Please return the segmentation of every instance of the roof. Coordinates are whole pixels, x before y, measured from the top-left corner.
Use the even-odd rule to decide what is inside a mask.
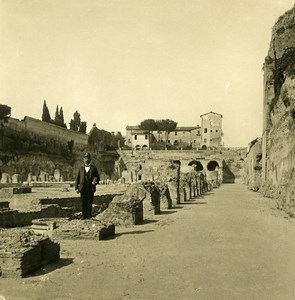
[[[219,115],[222,117],[223,117],[221,114],[217,113],[210,111],[212,112],[210,112],[200,115],[200,117],[210,114],[214,114]]]
[[[150,132],[146,131],[135,131],[130,134],[135,135],[143,135],[150,134]]]
[[[134,126],[128,126],[130,125],[126,126],[126,130],[140,130],[140,127],[138,125]]]
[[[174,131],[191,131],[195,129],[199,129],[202,127],[198,126],[180,126],[176,127]]]

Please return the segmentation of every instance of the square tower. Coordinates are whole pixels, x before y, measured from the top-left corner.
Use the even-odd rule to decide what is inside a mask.
[[[203,148],[214,147],[219,147],[223,146],[222,138],[223,134],[222,129],[222,120],[223,116],[220,114],[214,112],[210,112],[200,116],[201,118],[201,122],[202,134],[201,139]]]

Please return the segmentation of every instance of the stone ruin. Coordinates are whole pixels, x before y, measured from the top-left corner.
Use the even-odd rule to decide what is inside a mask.
[[[143,222],[144,217],[160,214],[162,209],[170,209],[188,200],[205,193],[208,189],[205,176],[202,172],[192,171],[185,173],[180,173],[180,165],[178,161],[170,161],[169,163],[165,162],[151,172],[151,168],[148,168],[149,172],[144,178],[150,177],[154,178],[154,181],[139,181],[131,184],[123,195],[115,197],[106,210],[96,217],[102,221],[107,221],[119,225],[135,225]]]
[[[49,238],[45,236],[36,234],[32,231],[27,231],[14,230],[10,231],[4,231],[0,232],[0,238],[1,242],[0,247],[0,277],[6,278],[7,277],[24,277],[32,273],[49,264],[56,262],[60,259],[60,245]]]
[[[8,201],[0,201],[0,227],[10,227],[31,225],[30,230],[18,229],[10,229],[11,235],[8,230],[2,232],[4,244],[0,248],[1,277],[11,277],[26,276],[47,264],[59,259],[59,245],[50,239],[107,239],[115,236],[115,225],[135,225],[143,223],[145,217],[160,214],[162,209],[170,209],[183,202],[203,193],[206,189],[205,184],[205,177],[199,172],[192,171],[188,173],[180,174],[180,161],[165,161],[149,174],[154,180],[139,181],[130,185],[124,194],[108,195],[94,201],[95,211],[98,215],[90,220],[76,220],[75,211],[80,210],[80,202],[77,197],[72,199],[65,198],[43,199],[38,201],[42,209],[38,211],[21,212],[10,210]],[[183,199],[180,192],[183,191]]]
[[[109,205],[107,209],[97,216],[97,219],[103,222],[110,222],[116,225],[135,225],[143,223],[143,202],[145,198],[147,193],[141,184],[132,184],[126,191],[123,195],[114,197],[112,202]]]
[[[265,196],[275,198],[279,208],[284,210],[291,215],[295,215],[295,6],[281,16],[273,27],[270,46],[264,64],[264,91],[263,114],[263,127],[262,140],[254,143],[250,143],[250,147],[245,164],[246,173],[245,182],[249,185],[250,189],[258,190]]]

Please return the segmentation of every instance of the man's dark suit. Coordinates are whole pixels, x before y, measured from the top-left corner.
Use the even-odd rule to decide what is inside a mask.
[[[96,190],[96,185],[99,181],[100,180],[97,168],[94,165],[90,164],[90,167],[87,173],[84,165],[80,167],[77,176],[75,185],[75,189],[79,191],[81,196],[82,204],[82,217],[85,218],[91,218],[92,216],[92,208],[94,193]]]

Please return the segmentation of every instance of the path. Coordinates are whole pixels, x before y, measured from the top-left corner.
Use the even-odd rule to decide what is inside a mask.
[[[156,300],[167,299],[229,300],[236,299],[295,300],[295,220],[286,218],[273,209],[273,201],[263,198],[260,194],[249,191],[242,185],[225,185],[204,196],[154,217],[142,225],[117,228],[116,238],[108,241],[61,241],[62,259],[60,263],[32,277],[14,280],[0,278],[0,293],[6,300],[51,299],[148,299]]]

